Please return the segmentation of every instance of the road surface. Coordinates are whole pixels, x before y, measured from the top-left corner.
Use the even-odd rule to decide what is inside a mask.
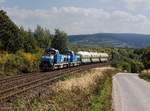
[[[114,111],[150,111],[150,83],[143,80],[138,77],[138,74],[122,73],[120,73],[113,77],[113,105]]]

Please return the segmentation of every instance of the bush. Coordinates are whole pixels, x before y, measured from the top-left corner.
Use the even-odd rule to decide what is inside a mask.
[[[4,65],[4,69],[5,67],[4,72],[4,73],[10,75],[11,73],[11,75],[20,73],[19,69],[21,64],[22,64],[22,58],[13,54],[9,54],[9,56],[5,64]]]
[[[142,63],[138,61],[131,61],[131,72],[133,73],[137,73],[141,72],[144,68],[144,67],[143,63]]]
[[[142,62],[143,62],[146,69],[150,69],[150,48],[144,48],[146,49],[142,49],[142,54],[143,52],[142,57]]]
[[[142,73],[138,76],[141,78],[146,80],[150,82],[150,70],[146,70],[142,71]]]
[[[23,73],[35,72],[39,70],[39,64],[41,56],[43,51],[42,50],[38,50],[38,52],[36,54],[26,53],[22,51],[19,51],[15,54],[11,54],[4,52],[6,53],[1,53],[0,56],[0,75],[13,75]]]
[[[35,72],[38,68],[38,63],[37,62],[38,58],[34,55],[30,53],[23,53],[25,52],[21,53],[18,55],[22,58],[21,62],[22,60],[22,64],[20,64],[20,69],[18,69],[22,72],[26,73],[31,72]]]
[[[123,61],[121,61],[117,66],[118,68],[123,70],[126,71],[131,72],[131,64],[127,62]]]

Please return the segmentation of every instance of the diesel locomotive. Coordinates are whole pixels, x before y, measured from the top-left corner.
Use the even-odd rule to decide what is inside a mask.
[[[43,55],[41,59],[40,68],[42,71],[46,71],[58,69],[64,68],[73,67],[85,64],[96,63],[101,63],[108,62],[109,60],[109,55],[107,53],[103,53],[93,52],[80,51],[76,53],[73,51],[68,50],[66,53],[67,54],[61,54],[58,49],[50,48],[46,50],[44,55]]]

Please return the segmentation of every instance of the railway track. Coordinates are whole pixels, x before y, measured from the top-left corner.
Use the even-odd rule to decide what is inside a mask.
[[[12,80],[10,79],[11,80],[6,80],[6,82],[2,81],[4,82],[0,83],[1,85],[0,90],[2,90],[9,87],[13,87],[13,86],[18,84],[21,83],[21,84],[27,82],[33,81],[39,78],[41,78],[51,75],[56,74],[52,72],[48,72],[50,73],[39,73],[28,75],[23,76],[18,78],[19,77],[14,78],[13,76]],[[59,71],[56,72],[59,73]]]
[[[58,70],[50,72],[43,73],[39,73],[28,75],[24,75],[20,76],[12,77],[5,78],[0,80],[0,86],[1,84],[0,91],[0,102],[2,102],[6,100],[9,100],[10,98],[23,93],[28,91],[29,90],[39,87],[43,85],[49,84],[52,83],[52,82],[57,80],[65,75],[69,75],[68,74],[77,72],[86,70],[88,69],[97,67],[107,65],[105,64],[93,64],[91,65],[86,65],[78,67],[74,67],[67,69]]]

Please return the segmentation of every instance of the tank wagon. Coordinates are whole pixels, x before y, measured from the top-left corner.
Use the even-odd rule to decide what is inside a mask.
[[[82,65],[83,64],[92,63],[96,63],[100,62],[101,63],[108,62],[109,60],[109,55],[107,53],[103,53],[91,52],[80,51],[76,53],[79,55],[80,55]]]
[[[66,54],[60,54],[59,50],[52,48],[50,48],[46,50],[44,55],[43,55],[41,59],[40,68],[42,71],[46,71],[58,69],[64,68],[73,67],[85,64],[97,63],[101,63],[108,62],[109,60],[109,55],[106,53],[89,52],[84,51],[80,51],[76,53],[73,51],[68,50]]]

